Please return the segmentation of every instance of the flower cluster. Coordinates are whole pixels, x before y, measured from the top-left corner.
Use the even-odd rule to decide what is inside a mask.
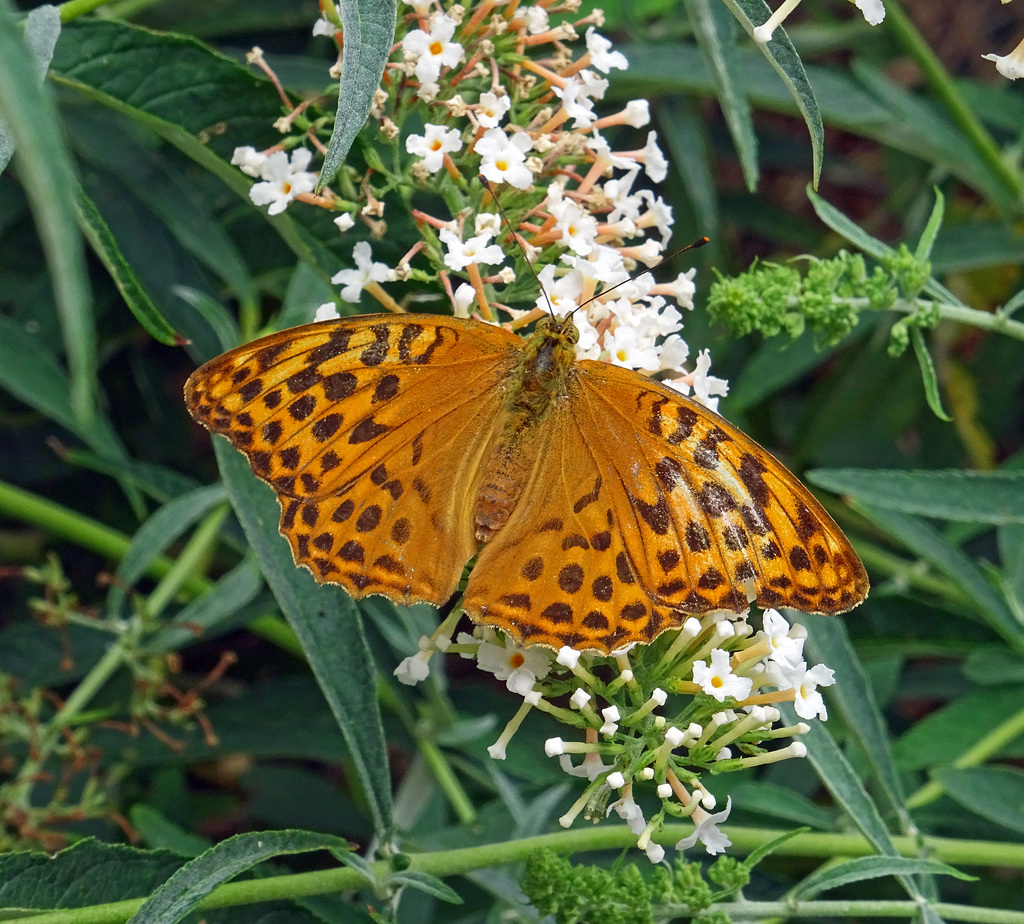
[[[592,819],[615,812],[638,838],[638,846],[656,863],[665,855],[657,836],[667,821],[689,817],[694,825],[693,833],[674,844],[679,851],[701,842],[710,855],[724,851],[731,843],[718,826],[731,812],[731,799],[716,813],[717,801],[701,779],[706,772],[722,773],[807,755],[805,746],[797,740],[778,748],[770,745],[807,733],[807,723],[780,726],[781,713],[771,704],[791,701],[800,719],[828,718],[820,688],[834,684],[833,671],[821,664],[809,667],[803,657],[805,631],[771,608],[763,613],[761,629],[755,633],[744,615],[717,613],[687,619],[679,630],[665,633],[651,646],[626,648],[607,657],[562,648],[558,653],[537,647],[521,649],[491,627],[477,627],[472,634],[460,633],[453,643],[450,634],[460,615],[455,612],[432,637],[421,639],[418,653],[404,660],[395,673],[402,682],[413,684],[428,677],[430,657],[436,650],[475,659],[479,667],[505,682],[507,689],[524,702],[488,752],[493,759],[505,759],[508,743],[532,709],[547,713],[577,732],[577,740],[549,739],[544,747],[567,774],[589,781],[583,793],[558,821],[568,828],[581,813]],[[633,795],[636,782],[654,789],[661,807],[648,819]]]
[[[637,266],[658,264],[672,232],[672,210],[650,187],[666,177],[667,164],[652,130],[640,148],[617,151],[604,133],[617,128],[639,129],[649,121],[647,100],[631,100],[616,114],[599,117],[594,110],[608,88],[608,75],[629,63],[596,29],[600,12],[574,22],[552,22],[552,13],[574,9],[574,1],[528,6],[485,4],[472,13],[456,5],[444,12],[413,3],[373,112],[379,129],[374,143],[389,151],[372,162],[402,164],[394,173],[378,168],[358,177],[346,174],[339,181],[362,189],[355,201],[343,200],[327,190],[315,197],[308,148],[284,149],[302,140],[295,136],[270,153],[239,147],[232,162],[262,181],[252,186],[251,198],[275,215],[296,199],[342,211],[338,224],[344,233],[361,221],[375,238],[386,234],[387,188],[426,188],[448,203],[450,214],[412,213],[422,236],[393,267],[374,261],[368,241],[355,245],[355,268],[337,273],[341,301],[358,302],[364,290],[391,311],[398,306],[378,283],[399,280],[431,284],[448,292],[454,314],[496,322],[501,310],[517,329],[550,311],[561,317],[571,310],[580,334],[578,357],[600,359],[659,377],[715,409],[728,384],[709,373],[711,359],[706,349],[687,367],[690,351],[682,335],[682,309],[693,308],[693,269],[659,285],[650,274],[635,275]],[[315,32],[334,36],[329,8]],[[582,33],[585,49],[574,61],[567,49]],[[513,225],[504,229],[495,194]],[[333,306],[322,306],[317,319],[335,316]],[[543,267],[534,279],[525,262]],[[452,284],[455,273],[466,281]]]

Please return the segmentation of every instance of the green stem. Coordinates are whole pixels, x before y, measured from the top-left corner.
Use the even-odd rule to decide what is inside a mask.
[[[902,586],[933,594],[947,601],[959,603],[971,612],[976,612],[976,601],[952,582],[937,576],[929,570],[924,570],[919,560],[909,560],[889,552],[874,543],[865,543],[857,542],[856,549],[863,562],[875,571],[888,575]]]
[[[823,918],[880,917],[894,917],[917,918],[921,912],[921,904],[915,901],[876,901],[821,900],[817,901],[773,902],[747,902],[715,903],[707,912],[725,912],[733,921],[763,921],[769,916],[784,915],[785,919],[811,917]],[[929,904],[930,910],[941,919],[990,924],[1024,924],[1024,912],[1009,911],[939,902]]]
[[[31,524],[104,557],[120,561],[128,550],[131,540],[122,533],[86,516],[79,514],[51,501],[0,481],[0,514]],[[267,614],[249,622],[248,629],[293,654],[303,658],[301,646],[290,628],[279,616]],[[192,575],[182,582],[181,589],[193,598],[208,592],[214,586],[214,582],[200,575]],[[172,570],[174,563],[171,559],[161,556],[154,559],[146,570],[146,575],[158,580],[165,578]]]
[[[1005,334],[1015,339],[1024,341],[1024,322],[1016,321],[1002,314],[978,310],[964,306],[952,305],[939,302],[936,306],[939,317],[944,320],[954,321],[981,329]],[[925,300],[909,301],[900,300],[890,306],[890,310],[907,314],[917,314],[920,304],[927,304],[930,308],[931,304]]]
[[[634,845],[637,837],[623,825],[609,825],[558,832],[517,840],[459,849],[409,855],[410,868],[442,878],[523,861],[537,850],[548,848],[565,855],[597,850],[622,849]],[[227,883],[218,888],[192,910],[196,911],[343,891],[366,884],[361,872],[347,868]],[[949,864],[1024,867],[1024,844],[931,838],[894,837],[895,848],[902,856],[926,855]],[[138,899],[80,908],[34,913],[18,918],[6,918],[4,924],[121,924],[138,911],[145,899]],[[775,848],[775,855],[812,856],[862,856],[877,855],[870,842],[854,834],[802,833]],[[721,829],[730,836],[736,853],[748,853],[778,838],[781,830],[727,826]],[[655,839],[668,846],[693,832],[692,824],[667,825]],[[966,917],[956,912],[945,916],[962,920],[1010,922],[1020,924],[1024,917]],[[384,880],[391,870],[387,860],[371,864],[374,875]],[[784,914],[790,906],[784,902],[773,905],[776,914]],[[730,913],[749,905],[740,903],[728,906]],[[964,906],[942,906],[958,910]]]
[[[12,802],[25,810],[30,809],[33,783],[40,778],[49,757],[64,731],[88,705],[124,661],[128,651],[137,645],[134,631],[129,629],[111,643],[106,652],[81,681],[61,707],[46,724],[38,742],[19,769],[19,784],[13,788],[10,798]]]
[[[954,761],[952,767],[962,769],[977,766],[1000,751],[1008,744],[1024,733],[1024,708],[996,727]],[[945,789],[938,781],[932,780],[914,793],[906,800],[906,808],[911,809],[917,808],[935,800],[945,793]]]
[[[206,560],[218,539],[220,529],[230,509],[228,503],[223,503],[209,513],[194,533],[185,547],[162,579],[149,595],[147,601],[147,612],[152,617],[157,617],[186,584],[200,563]]]
[[[58,504],[6,483],[0,481],[0,514],[31,524],[106,558],[121,560],[129,549],[130,537],[93,519],[70,510]],[[165,578],[174,563],[166,557],[157,557],[150,566],[145,574],[156,579]],[[194,575],[182,585],[190,594],[198,596],[213,587],[211,581]]]
[[[60,15],[61,22],[65,23],[95,10],[111,2],[111,0],[67,0],[67,2],[61,4],[58,8]]]
[[[887,0],[885,25],[918,64],[933,91],[946,107],[956,125],[962,130],[966,139],[1019,203],[1024,197],[1024,180],[1004,159],[998,146],[960,94],[948,72],[896,0]]]

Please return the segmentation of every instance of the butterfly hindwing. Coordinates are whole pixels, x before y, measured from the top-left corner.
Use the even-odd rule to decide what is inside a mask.
[[[681,625],[689,615],[716,610],[745,611],[750,592],[761,605],[792,606],[809,612],[840,613],[862,600],[868,588],[863,566],[834,522],[796,478],[754,442],[713,412],[661,385],[607,363],[579,362],[568,397],[547,422],[544,445],[512,518],[481,553],[467,589],[466,608],[481,622],[496,624],[526,642],[608,651],[632,641],[648,642],[666,628]],[[525,585],[518,595],[501,589]]]

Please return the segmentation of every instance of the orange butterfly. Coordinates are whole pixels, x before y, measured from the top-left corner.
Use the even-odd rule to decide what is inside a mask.
[[[196,420],[246,454],[253,472],[274,487],[282,508],[280,531],[289,541],[297,564],[307,567],[318,581],[340,583],[355,598],[381,593],[397,603],[444,604],[454,593],[467,560],[478,553],[462,605],[476,622],[497,627],[522,644],[610,651],[631,642],[647,642],[693,615],[715,610],[746,611],[749,588],[759,604],[829,614],[846,611],[865,599],[869,582],[859,558],[832,519],[795,477],[756,443],[704,406],[631,370],[575,357],[576,328],[571,319],[544,318],[528,339],[480,321],[414,314],[355,316],[286,330],[230,351],[199,368],[185,385],[186,402]]]

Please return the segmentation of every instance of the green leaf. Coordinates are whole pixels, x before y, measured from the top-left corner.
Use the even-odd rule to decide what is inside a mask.
[[[939,188],[934,186],[935,202],[931,214],[915,251],[916,258],[921,261],[929,260],[936,238],[941,228],[944,214],[944,198]]]
[[[759,782],[742,783],[732,788],[730,792],[736,805],[741,805],[744,810],[819,830],[833,830],[835,826],[835,814],[817,805],[805,796],[785,786],[773,783]]]
[[[1024,771],[1015,767],[994,766],[963,769],[951,767],[941,768],[935,771],[935,778],[942,786],[948,796],[966,810],[978,815],[999,826],[1020,834],[1024,834]]]
[[[978,648],[970,652],[962,667],[964,677],[979,686],[988,687],[1024,683],[1024,657],[999,645],[992,645]]]
[[[972,184],[983,191],[987,197],[1007,210],[1016,210],[1018,193],[1008,187],[1004,180],[972,144],[961,127],[950,119],[940,110],[898,84],[890,77],[861,58],[852,60],[851,72],[863,87],[876,98],[893,119],[906,128],[910,126],[913,134],[926,139],[932,151],[929,160],[936,165],[949,166],[955,170],[962,165],[973,175]]]
[[[309,571],[295,566],[287,541],[277,532],[281,509],[270,487],[254,478],[243,456],[221,438],[214,438],[215,451],[232,504],[284,615],[300,640],[313,671],[346,739],[379,839],[387,840],[393,825],[389,767],[376,690],[374,667],[359,612],[350,597],[337,585],[317,585]]]
[[[71,402],[71,384],[64,369],[40,339],[27,332],[23,326],[8,318],[0,317],[0,386],[47,418],[63,426],[106,459],[116,462],[126,460],[126,454],[120,439],[106,417],[97,415],[84,424],[76,417]],[[136,488],[127,480],[119,479],[133,506],[133,510],[141,515],[144,509]]]
[[[757,159],[757,140],[754,132],[749,103],[737,85],[735,40],[733,34],[735,25],[718,0],[684,0],[688,17],[694,29],[698,43],[716,87],[716,94],[739,157],[747,189],[753,193],[756,189],[759,175]]]
[[[462,904],[463,900],[459,894],[438,878],[429,874],[415,870],[408,870],[392,874],[387,880],[387,885],[398,885],[407,886],[451,904]]]
[[[175,651],[201,640],[222,634],[223,630],[218,631],[221,623],[229,620],[234,625],[233,617],[256,597],[263,585],[262,576],[255,558],[249,555],[231,571],[219,579],[213,588],[181,609],[167,625],[145,643],[145,650],[157,654]]]
[[[53,55],[53,51],[60,34],[61,25],[59,11],[53,5],[44,5],[32,9],[24,19],[24,35],[25,43],[31,55],[37,80],[42,83]],[[0,174],[7,167],[14,152],[15,142],[3,119],[0,117]]]
[[[972,691],[926,716],[909,729],[893,746],[894,759],[902,772],[914,772],[952,762],[990,734],[993,730],[1019,712],[1024,702],[1024,684],[997,688],[988,688]]]
[[[394,41],[397,18],[397,0],[341,0],[338,4],[344,33],[339,98],[345,104],[338,107],[335,123],[317,187],[317,193],[333,179],[344,160],[356,136],[365,123]]]
[[[927,401],[934,414],[940,419],[946,422],[953,422],[951,418],[942,406],[941,397],[934,365],[919,327],[913,325],[910,329],[910,334],[914,349],[921,371]]]
[[[159,503],[163,503],[201,487],[198,482],[186,475],[159,465],[122,458],[113,459],[99,456],[87,450],[66,448],[62,453],[62,458],[70,465],[113,477],[122,483],[130,484]]]
[[[1024,472],[983,472],[957,469],[941,471],[864,469],[819,469],[806,472],[806,480],[831,492],[851,496],[858,501],[909,514],[956,521],[998,524],[1024,524]]]
[[[699,229],[711,238],[710,248],[718,248],[720,217],[713,168],[714,158],[709,146],[704,122],[695,102],[681,98],[667,100],[663,105],[662,112],[664,117],[659,124],[669,156],[672,170],[684,187],[693,207]]]
[[[813,160],[812,185],[816,188],[819,182],[823,156],[824,132],[820,113],[813,89],[798,53],[783,29],[778,28],[769,42],[765,44],[757,43],[757,47],[785,84],[810,133]],[[768,20],[772,11],[763,0],[724,0],[751,37],[754,27]]]
[[[790,891],[789,897],[794,900],[806,900],[827,890],[862,881],[896,875],[948,875],[964,881],[976,881],[978,877],[969,875],[941,862],[926,859],[899,857],[860,857],[831,866],[825,865],[807,876]]]
[[[990,627],[998,633],[1020,653],[1024,653],[1024,638],[1020,624],[1009,610],[1004,600],[996,593],[975,564],[957,547],[926,523],[914,517],[885,507],[861,503],[861,512],[893,538],[952,579],[985,617]]]
[[[136,532],[129,547],[116,572],[118,580],[112,584],[107,603],[107,612],[112,615],[119,612],[130,589],[146,572],[153,560],[190,527],[215,507],[225,501],[226,495],[223,486],[219,484],[200,488],[169,502],[155,512]]]
[[[187,36],[152,31],[113,20],[81,19],[65,24],[64,39],[56,47],[50,78],[81,96],[121,114],[155,132],[227,185],[238,197],[248,203],[252,180],[228,162],[234,147],[242,143],[267,148],[280,139],[272,124],[281,115],[281,103],[270,81],[257,77],[236,61]],[[299,259],[313,266],[333,266],[334,257],[289,213],[271,217],[260,211]],[[144,71],[147,79],[141,83],[131,75]]]
[[[308,832],[283,830],[285,831],[253,832],[235,836],[221,842],[200,856],[184,865],[156,890],[137,913],[130,919],[132,924],[173,924],[183,918],[219,885],[264,861],[276,856],[326,850],[348,852],[350,848],[348,842],[339,837]]]
[[[176,345],[180,339],[175,330],[161,314],[131,267],[122,254],[114,237],[99,211],[83,189],[79,186],[76,202],[79,224],[95,252],[107,270],[132,313],[145,330],[158,341],[167,345]]]
[[[0,0],[0,111],[16,144],[19,173],[35,218],[50,273],[68,361],[70,384],[70,405],[74,421],[81,427],[88,428],[98,416],[96,393],[96,340],[91,297],[82,241],[76,224],[66,204],[75,201],[76,189],[73,170],[51,94],[40,86],[34,63],[22,38],[22,32],[9,0]]]
[[[855,739],[873,772],[874,777],[889,802],[891,811],[902,817],[905,824],[910,823],[904,808],[905,795],[890,750],[888,733],[867,677],[851,644],[843,621],[810,614],[798,614],[788,610],[786,616],[803,624],[808,632],[808,646],[815,660],[822,661],[836,672],[838,683],[835,695],[829,697],[830,705],[841,713],[850,736]]]
[[[813,766],[820,780],[838,804],[879,852],[889,858],[898,857],[897,851],[880,813],[868,794],[861,780],[822,722],[811,722],[810,731],[802,738],[808,749],[806,758]],[[791,704],[779,703],[779,707],[789,724],[794,724],[799,720]],[[910,876],[900,876],[901,883],[911,896],[916,898],[920,893]]]
[[[1008,524],[998,528],[997,537],[1002,567],[1004,592],[1012,609],[1024,619],[1024,525]]]
[[[94,741],[109,762],[127,761],[134,767],[163,767],[170,763],[185,765],[198,761],[209,761],[224,755],[244,753],[252,759],[295,759],[336,763],[348,760],[348,752],[336,721],[314,679],[308,676],[299,675],[276,680],[269,680],[228,700],[210,706],[204,711],[218,738],[213,747],[205,739],[203,731],[198,725],[188,729],[160,726],[182,746],[171,754],[165,744],[150,736],[127,740],[122,732],[97,729]],[[54,635],[52,658],[60,658],[60,639]],[[0,643],[7,640],[6,632],[0,635]],[[26,638],[25,655],[30,654]],[[109,634],[103,639],[109,646]]]
[[[182,857],[167,850],[142,850],[121,845],[104,844],[91,839],[85,839],[55,855],[41,852],[7,852],[0,855],[0,908],[67,909],[137,898],[153,891],[181,866]]]
[[[139,803],[131,807],[128,816],[131,825],[151,848],[159,848],[171,850],[183,857],[197,857],[210,848],[210,842],[181,828],[151,806]]]

